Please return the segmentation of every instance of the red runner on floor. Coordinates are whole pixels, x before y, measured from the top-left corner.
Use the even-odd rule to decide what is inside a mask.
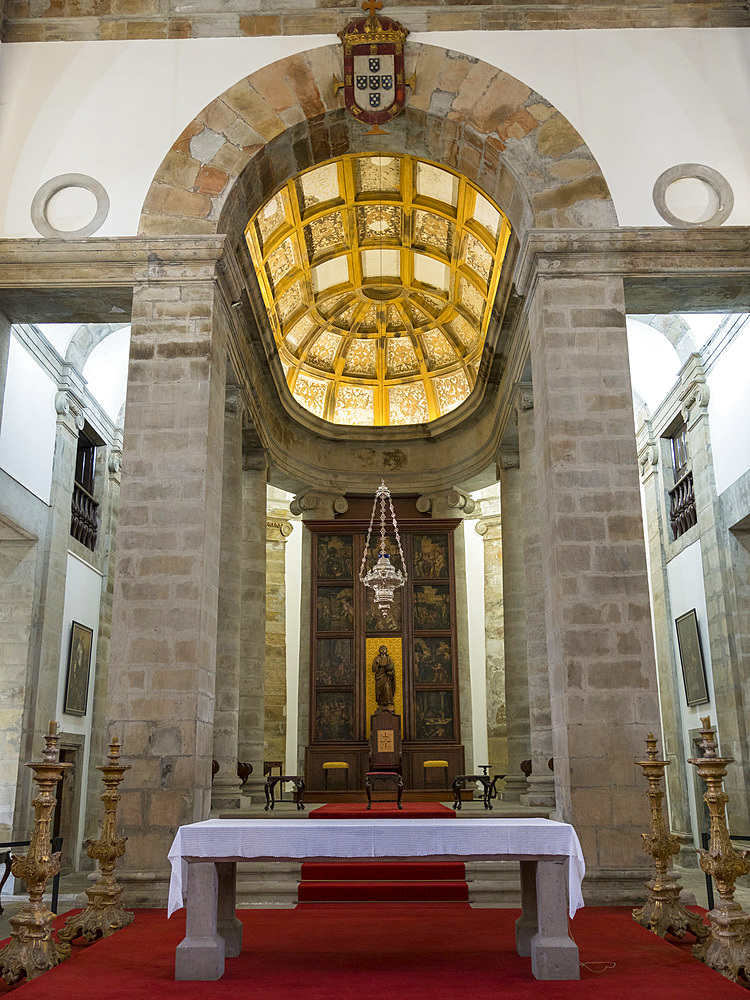
[[[259,909],[239,911],[245,928],[243,954],[227,961],[224,977],[216,982],[174,982],[174,949],[185,933],[184,910],[167,922],[164,910],[137,910],[134,924],[91,946],[74,945],[72,959],[14,991],[21,1000],[222,1000],[232,997],[251,997],[255,1000],[379,1000],[400,995],[413,1000],[598,1000],[629,1000],[642,995],[668,1000],[709,995],[712,1000],[747,1000],[747,991],[691,958],[689,947],[674,947],[633,922],[629,908],[585,908],[572,921],[572,933],[580,949],[581,981],[540,983],[532,977],[529,959],[519,957],[514,950],[514,924],[518,909],[472,909],[466,904],[379,904],[375,913],[369,905],[319,904],[288,910]],[[0,996],[11,991],[0,986]]]
[[[372,802],[372,808],[368,811],[366,803],[330,803],[314,809],[309,812],[309,818],[317,818],[328,819],[332,818],[347,819],[385,818],[389,819],[412,818],[442,818],[455,817],[455,810],[436,802],[411,802],[403,803],[403,809],[398,811],[397,804],[388,802]]]

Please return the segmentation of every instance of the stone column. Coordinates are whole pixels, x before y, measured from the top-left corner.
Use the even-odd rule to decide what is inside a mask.
[[[528,791],[523,800],[529,806],[555,807],[555,792],[554,775],[548,764],[553,755],[551,721],[549,672],[545,618],[544,589],[541,555],[538,494],[537,457],[535,441],[532,386],[528,384],[518,384],[516,391],[516,403],[521,481],[523,560],[524,566],[526,641],[526,661],[528,681],[530,752],[532,764],[532,772],[528,780]]]
[[[523,546],[521,478],[518,451],[503,450],[500,456],[501,515],[503,527],[503,558],[502,562],[504,617],[505,699],[507,719],[508,774],[505,782],[504,799],[517,802],[527,790],[527,779],[520,767],[522,761],[529,760],[531,755],[529,723],[529,691],[526,658],[525,572]]]
[[[635,765],[649,730],[660,733],[660,729],[626,335],[623,284],[619,277],[546,277],[538,266],[528,309],[538,467],[542,559],[551,697],[556,796],[559,817],[575,825],[587,861],[589,900],[638,898],[647,869],[640,836],[648,821],[642,778]]]
[[[473,751],[474,747],[471,678],[469,651],[468,602],[466,586],[466,550],[464,536],[466,525],[465,518],[475,512],[475,502],[469,495],[458,489],[454,488],[444,493],[432,496],[432,518],[461,517],[461,522],[453,532],[454,542],[455,596],[456,604],[456,635],[458,651],[458,689],[460,705],[460,741],[464,746],[466,773],[474,772]]]
[[[491,773],[508,773],[508,759],[505,678],[503,583],[503,569],[501,515],[497,512],[482,517],[476,524],[476,531],[482,536],[484,543],[484,599],[486,698],[488,757],[492,766]]]
[[[109,676],[110,734],[123,738],[123,758],[133,766],[122,786],[118,820],[128,841],[127,852],[117,869],[130,903],[163,902],[169,871],[167,854],[177,826],[208,818],[210,807],[219,572],[227,321],[226,307],[214,279],[220,249],[212,244],[173,268],[153,255],[147,279],[134,288],[126,425]]]
[[[286,540],[292,532],[292,526],[286,518],[275,516],[267,518],[266,573],[266,637],[265,660],[265,758],[271,760],[280,760],[294,773],[294,762],[286,762],[286,610],[285,555]]]
[[[111,447],[97,450],[97,473],[94,482],[101,485],[99,516],[100,522],[97,547],[101,547],[102,563],[102,582],[93,694],[91,701],[92,710],[88,774],[84,779],[87,784],[84,827],[84,838],[96,839],[100,831],[102,818],[101,796],[102,792],[101,772],[95,769],[107,756],[107,741],[109,651],[111,646],[112,612],[114,595],[117,529],[119,519],[122,461],[122,416],[118,421]]]
[[[224,445],[218,622],[213,754],[220,767],[212,781],[211,811],[237,809],[241,805],[240,780],[237,774],[238,748],[239,690],[241,639],[241,550],[237,540],[237,527],[242,521],[242,426],[243,410],[239,390],[230,384],[226,392],[224,419]]]
[[[239,690],[239,760],[253,764],[253,773],[244,785],[253,800],[261,800],[263,796],[264,727],[265,721],[266,541],[266,506],[267,464],[265,452],[249,444],[243,448],[241,562],[242,566],[241,655]]]
[[[743,663],[734,628],[733,601],[735,591],[729,533],[721,503],[717,494],[713,466],[709,418],[709,392],[700,355],[692,354],[680,373],[682,414],[688,431],[688,448],[693,477],[696,512],[700,541],[707,616],[719,741],[722,755],[734,757],[736,762],[729,769],[723,785],[729,795],[728,815],[732,831],[747,833],[750,828],[750,804],[746,792],[750,774],[747,722],[744,699],[747,670]]]
[[[650,425],[646,423],[639,433],[638,457],[642,487],[649,558],[650,584],[653,612],[656,661],[659,680],[659,695],[663,733],[662,751],[671,764],[665,772],[669,811],[670,830],[688,849],[680,855],[680,864],[695,863],[694,841],[689,806],[687,763],[691,748],[685,745],[684,724],[679,686],[679,655],[674,643],[671,606],[667,574],[667,562],[664,541],[672,536],[666,513],[665,500],[668,496],[659,459],[659,445],[652,435]],[[669,442],[665,439],[662,444],[665,453],[669,447]]]

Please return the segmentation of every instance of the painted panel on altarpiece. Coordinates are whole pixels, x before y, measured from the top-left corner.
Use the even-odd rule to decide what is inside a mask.
[[[315,740],[351,740],[353,736],[354,704],[354,692],[317,692],[316,698]]]
[[[319,534],[317,542],[317,574],[319,579],[351,579],[353,575],[352,535],[327,535]]]
[[[354,667],[352,655],[352,639],[338,638],[335,639],[318,639],[317,644],[316,671],[316,685],[328,687],[347,686],[354,686]]]
[[[428,579],[447,578],[449,574],[449,543],[447,535],[439,534],[412,534],[413,552],[413,571],[416,578]]]
[[[436,637],[414,638],[414,660],[415,680],[417,684],[452,684],[452,669],[451,642],[450,638]]]
[[[448,585],[424,586],[420,585],[414,587],[414,628],[419,631],[450,628],[450,591]]]
[[[319,587],[317,591],[317,605],[316,614],[318,631],[351,631],[353,627],[353,587]]]
[[[450,740],[454,739],[453,693],[446,691],[441,692],[429,691],[417,691],[415,695],[416,707],[416,738],[428,740]]]

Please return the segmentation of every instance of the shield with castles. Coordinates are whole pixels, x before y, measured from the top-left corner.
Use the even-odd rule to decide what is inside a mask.
[[[405,93],[404,64],[404,45],[408,30],[395,20],[379,16],[376,11],[382,8],[382,3],[377,0],[368,0],[361,6],[369,12],[368,17],[354,20],[339,34],[344,48],[344,95],[347,108],[359,121],[376,127],[394,118],[404,105]]]

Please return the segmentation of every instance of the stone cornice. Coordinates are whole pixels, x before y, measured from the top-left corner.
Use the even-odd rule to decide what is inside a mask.
[[[71,13],[66,4],[65,16],[48,16],[60,13],[51,0],[42,0],[30,16],[28,5],[8,0],[2,39],[7,42],[72,41],[130,38],[130,29],[137,24],[137,37],[147,39],[335,34],[353,18],[362,16],[359,4],[338,4],[335,10],[324,0],[299,0],[272,7],[250,0],[234,11],[218,0],[202,4],[200,9],[165,1],[156,5],[154,10],[138,7],[130,14],[127,8],[100,14],[95,4],[81,5],[79,13]],[[747,6],[737,0],[689,0],[679,5],[645,5],[634,0],[601,0],[595,5],[518,2],[509,5],[498,0],[463,0],[457,7],[438,0],[419,5],[400,3],[388,7],[387,14],[413,32],[474,30],[491,31],[621,28],[665,28],[748,27]]]
[[[132,286],[144,280],[160,282],[178,282],[213,279],[217,277],[216,266],[220,259],[230,260],[231,256],[224,235],[165,238],[121,237],[88,238],[79,240],[63,239],[0,239],[0,289],[97,287],[104,286]],[[224,267],[226,273],[232,269],[231,262]]]
[[[516,263],[515,280],[517,293],[530,299],[540,277],[560,278],[618,276],[626,280],[661,280],[668,278],[680,284],[697,281],[718,286],[713,291],[718,303],[723,297],[727,304],[750,299],[750,227],[722,227],[715,229],[678,229],[664,228],[622,228],[607,230],[531,230],[526,234]]]

